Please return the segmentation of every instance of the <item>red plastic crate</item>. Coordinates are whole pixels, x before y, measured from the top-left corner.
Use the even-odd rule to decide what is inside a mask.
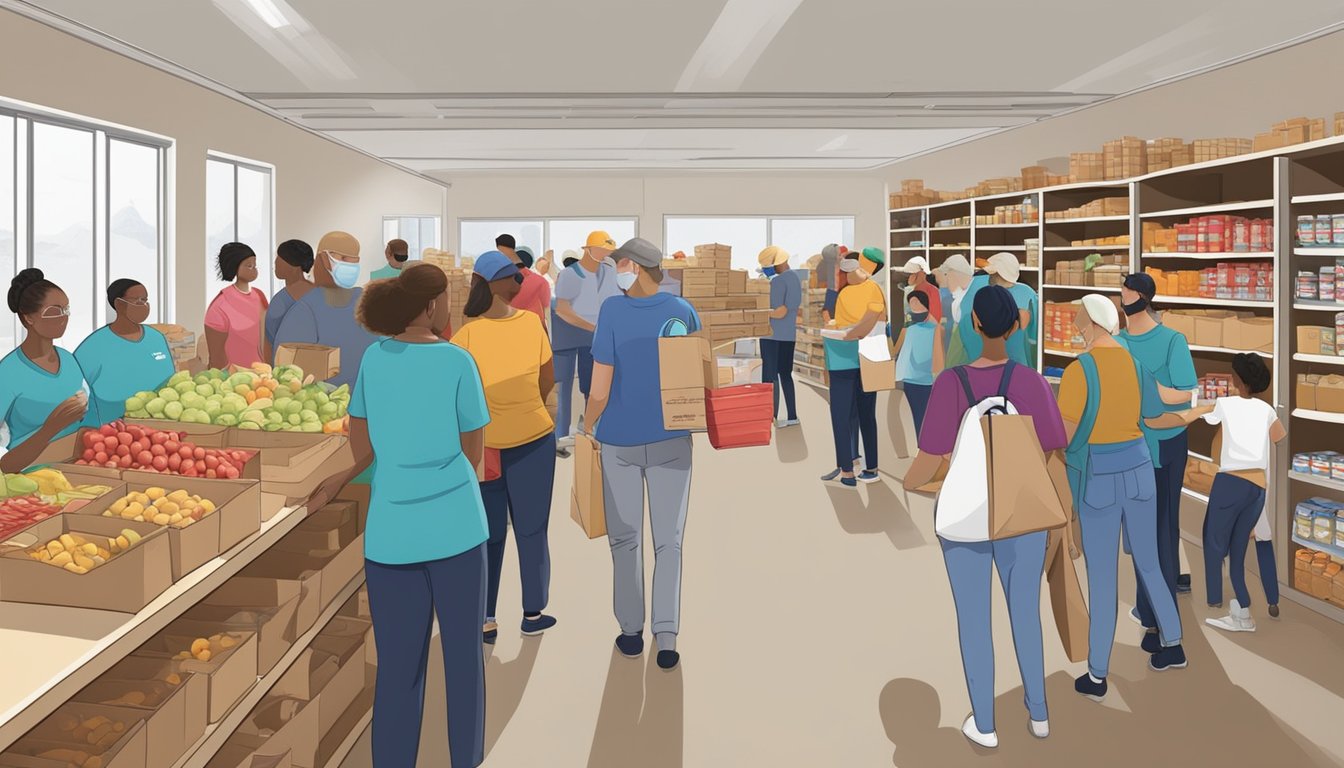
[[[754,383],[745,385],[706,390],[706,422],[708,435],[712,446],[718,450],[745,447],[765,446],[771,443],[773,424],[773,384]]]

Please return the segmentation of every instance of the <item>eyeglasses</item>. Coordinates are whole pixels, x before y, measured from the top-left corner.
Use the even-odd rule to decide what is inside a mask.
[[[63,317],[68,317],[72,314],[69,306],[53,306],[46,307],[40,316],[43,319],[57,319]]]
[[[148,299],[130,300],[120,297],[119,296],[116,300],[127,304],[131,306],[141,308],[149,306],[150,302]]]

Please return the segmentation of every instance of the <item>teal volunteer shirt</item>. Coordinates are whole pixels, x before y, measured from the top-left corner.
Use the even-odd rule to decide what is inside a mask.
[[[486,541],[489,532],[475,470],[463,452],[459,434],[482,429],[490,420],[480,375],[471,354],[449,343],[413,344],[385,338],[368,347],[359,370],[349,409],[350,417],[366,419],[375,458],[370,507],[365,536],[365,559],[381,564],[400,565],[440,560],[466,552]],[[434,381],[436,394],[429,399],[406,396],[407,381]]]
[[[139,391],[158,391],[168,379],[174,375],[175,369],[166,338],[156,329],[141,325],[143,333],[139,340],[133,341],[122,337],[111,330],[110,326],[104,326],[86,338],[75,351],[74,356],[83,372],[91,391],[91,399],[96,405],[99,418],[105,423],[122,418],[125,413],[125,401]]]
[[[370,276],[370,281],[395,278],[400,276],[401,270],[389,266],[385,266],[373,271]]]
[[[1151,331],[1138,335],[1132,335],[1126,330],[1119,335],[1124,344],[1143,367],[1162,385],[1179,390],[1194,390],[1198,385],[1198,377],[1186,338],[1181,334],[1163,325],[1159,325]],[[1166,440],[1180,435],[1186,428],[1150,429],[1145,425],[1143,429],[1158,441]],[[1163,405],[1163,411],[1182,411],[1190,408],[1189,402],[1175,405]]]
[[[5,448],[9,449],[22,443],[39,430],[57,406],[86,387],[86,382],[78,361],[69,351],[56,347],[60,366],[55,374],[39,367],[26,356],[21,348],[17,348],[0,360],[0,421],[7,425],[10,439]],[[66,436],[85,426],[98,426],[100,422],[95,401],[91,398],[84,420],[68,427],[58,434],[57,438]]]

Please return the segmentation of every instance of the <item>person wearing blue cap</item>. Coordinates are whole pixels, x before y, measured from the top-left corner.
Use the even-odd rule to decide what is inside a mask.
[[[465,317],[474,318],[455,333],[451,342],[470,352],[480,371],[491,420],[485,428],[486,472],[481,491],[489,524],[487,603],[483,629],[484,642],[493,643],[497,636],[496,610],[508,528],[511,521],[518,553],[523,603],[522,634],[538,635],[556,624],[555,619],[542,613],[549,603],[550,561],[548,533],[556,458],[554,424],[544,403],[555,383],[552,352],[546,330],[535,313],[512,306],[523,284],[523,275],[514,260],[498,251],[490,251],[476,258],[469,297],[464,308]]]
[[[1155,280],[1145,272],[1126,276],[1121,292],[1122,308],[1126,317],[1126,329],[1119,334],[1118,340],[1164,387],[1189,392],[1198,388],[1198,377],[1187,341],[1184,335],[1158,322],[1153,304],[1156,292]],[[1179,513],[1189,448],[1186,425],[1155,428],[1145,424],[1144,431],[1151,448],[1156,447],[1154,466],[1157,500],[1157,535],[1159,559],[1163,577],[1172,595],[1190,590],[1190,576],[1181,574],[1179,553],[1180,535]],[[1150,597],[1139,582],[1132,618],[1151,633],[1156,631],[1157,624]],[[1177,411],[1190,407],[1188,402],[1165,406],[1167,411]]]

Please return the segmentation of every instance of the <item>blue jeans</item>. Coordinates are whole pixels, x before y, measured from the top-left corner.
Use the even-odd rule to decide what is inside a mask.
[[[932,389],[932,385],[915,384],[903,381],[903,391],[911,410],[917,439],[918,439]]]
[[[554,374],[557,387],[557,414],[554,434],[557,439],[568,437],[571,432],[573,416],[572,407],[574,379],[577,371],[580,391],[586,404],[590,391],[593,363],[591,350],[588,346],[574,349],[558,350],[553,351]]]
[[[486,557],[484,543],[456,556],[436,561],[406,565],[385,565],[365,560],[365,570],[378,662],[372,729],[372,752],[378,768],[416,768],[424,704],[425,681],[433,623],[437,614],[443,653],[451,766],[458,768],[479,766],[483,761],[485,736],[485,677],[480,625],[485,603]]]
[[[1155,468],[1157,544],[1160,567],[1169,592],[1174,598],[1180,567],[1179,551],[1180,535],[1179,515],[1185,471],[1188,460],[1188,434],[1183,431],[1177,436],[1159,442],[1159,460],[1162,466]],[[1142,587],[1137,587],[1135,604],[1141,623],[1148,628],[1156,627],[1156,621],[1148,595]],[[1136,584],[1140,583],[1136,567]]]
[[[524,615],[541,613],[548,605],[551,564],[549,552],[548,533],[556,460],[556,440],[553,434],[547,434],[530,443],[500,451],[501,478],[480,484],[480,488],[489,526],[488,557],[489,562],[487,604],[483,617],[495,617],[509,521],[511,519],[518,552]]]
[[[1157,545],[1155,477],[1147,446],[1141,438],[1127,443],[1088,446],[1089,458],[1086,483],[1079,513],[1088,578],[1090,619],[1089,632],[1089,670],[1096,678],[1105,678],[1108,673],[1118,611],[1117,573],[1122,526],[1127,538],[1142,587],[1152,597],[1163,646],[1173,646],[1181,643],[1181,624],[1174,597],[1167,590],[1159,562]]]
[[[965,675],[977,729],[982,733],[995,732],[995,712],[994,654],[991,615],[992,568],[996,567],[1007,603],[1013,640],[1025,694],[1025,703],[1032,721],[1044,721],[1048,719],[1045,690],[1040,599],[1048,534],[1043,531],[996,541],[978,542],[956,542],[940,539],[956,609],[959,641]]]
[[[1245,560],[1251,535],[1264,507],[1266,495],[1265,489],[1246,479],[1225,473],[1219,473],[1215,478],[1210,495],[1203,533],[1204,545],[1204,561],[1206,573],[1207,600],[1210,605],[1222,604],[1223,600],[1222,564],[1224,559],[1229,557],[1229,575],[1235,595],[1242,608],[1249,608],[1251,601],[1245,578]],[[1273,582],[1277,593],[1277,575],[1272,564],[1269,573],[1264,573],[1262,556],[1262,579],[1266,584]],[[1264,542],[1270,544],[1269,551],[1272,559],[1272,542]]]
[[[858,436],[862,436],[864,457],[867,470],[878,469],[878,457],[876,411],[876,393],[865,392],[862,388],[859,369],[830,371],[830,410],[836,454],[836,467],[850,472],[857,457]]]

